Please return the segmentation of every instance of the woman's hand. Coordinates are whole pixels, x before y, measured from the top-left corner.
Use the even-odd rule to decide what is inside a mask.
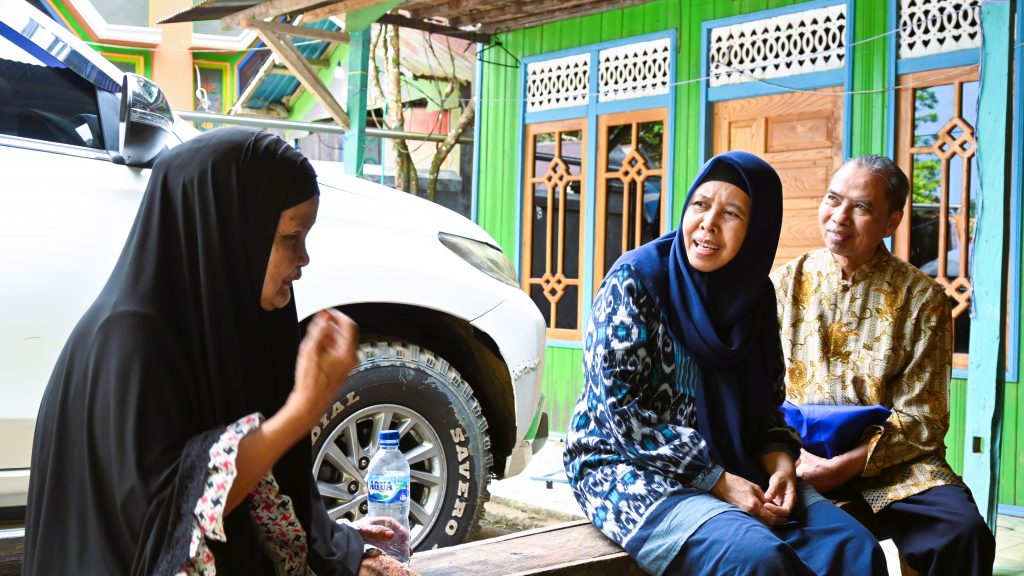
[[[791,456],[784,452],[772,452],[762,455],[761,460],[767,472],[771,474],[768,488],[764,495],[766,509],[784,520],[789,518],[796,503],[797,495],[796,489],[797,479],[794,463]]]
[[[359,571],[359,576],[418,576],[418,573],[407,566],[388,556],[381,554],[382,555],[364,557],[361,563]]]
[[[710,492],[723,501],[730,503],[749,513],[757,519],[768,525],[773,526],[783,523],[787,518],[778,515],[765,505],[767,501],[764,494],[758,485],[743,478],[732,474],[728,472],[724,472]]]
[[[409,530],[395,519],[388,517],[365,517],[350,525],[357,530],[365,543],[384,549],[399,546],[406,549],[407,554],[411,557],[413,553],[410,543],[410,537]]]
[[[335,310],[328,309],[318,312],[311,322],[299,348],[294,386],[285,406],[295,417],[304,419],[302,428],[307,431],[315,425],[317,420],[337,397],[347,376],[358,362],[358,327],[351,319]]]

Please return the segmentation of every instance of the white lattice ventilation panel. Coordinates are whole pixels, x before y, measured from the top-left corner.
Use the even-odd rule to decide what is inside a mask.
[[[846,56],[847,5],[842,4],[774,17],[711,29],[709,64],[710,86],[718,86],[843,68]]]
[[[932,55],[959,50],[976,48],[980,47],[980,0],[900,0],[899,37],[898,58],[908,58]]]
[[[589,104],[590,82],[590,54],[580,54],[571,56],[530,63],[527,66],[526,90],[527,102],[527,112],[535,112]]]
[[[672,46],[669,37],[657,40],[640,42],[618,47],[606,49],[599,52],[599,101],[604,102],[656,95],[668,94],[671,88],[670,67]]]

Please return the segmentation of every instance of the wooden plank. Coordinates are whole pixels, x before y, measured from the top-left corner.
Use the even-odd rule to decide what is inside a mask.
[[[985,2],[981,7],[982,45],[977,137],[985,145],[978,148],[979,180],[983,202],[978,214],[974,252],[975,257],[973,294],[974,310],[970,339],[969,390],[966,404],[964,477],[991,529],[995,533],[1003,408],[1003,392],[1005,373],[1005,343],[1007,260],[1009,251],[1012,123],[1005,120],[1012,117],[1013,31],[1016,0],[1002,2]]]
[[[408,18],[393,14],[386,14],[377,19],[377,22],[384,24],[390,24],[402,27],[419,30],[434,34],[449,36],[461,39],[484,44],[489,44],[493,35],[463,30],[449,26],[444,26],[425,21],[420,19]]]
[[[265,31],[269,31],[282,36],[304,38],[319,40],[336,43],[346,43],[350,40],[348,32],[328,30],[271,22],[266,22],[256,19],[247,19],[242,21],[242,26],[248,28],[258,28]]]
[[[477,576],[521,576],[539,574],[570,576],[589,574],[615,574],[619,576],[639,576],[644,574],[630,557],[616,544],[597,531],[589,521],[581,520],[452,547],[420,552],[411,557],[410,566],[424,576],[452,576],[470,574]]]
[[[307,63],[316,71],[322,70],[329,67],[329,59],[319,58],[317,59],[307,59]],[[272,65],[267,72],[284,75],[293,75],[292,71],[287,66],[281,65]]]
[[[309,22],[313,22],[348,12],[352,12],[387,2],[389,0],[344,0],[306,12],[306,18]]]
[[[280,37],[274,32],[264,28],[264,23],[255,23],[254,29],[259,37],[273,50],[275,54],[292,72],[302,85],[316,98],[338,125],[347,130],[349,126],[349,118],[338,102],[296,49],[289,39]]]
[[[528,4],[516,2],[505,4],[489,5],[485,8],[472,10],[462,14],[454,14],[449,24],[456,27],[481,23],[490,30],[499,25],[503,28],[516,29],[504,23],[531,18],[539,18],[562,11],[572,10],[583,7],[595,13],[603,2],[599,0],[547,0],[542,2],[532,2]]]
[[[604,10],[612,10],[642,3],[648,0],[607,0],[606,2],[589,5],[583,5],[563,10],[558,7],[557,2],[550,10],[543,12],[537,12],[518,18],[501,22],[501,28],[514,29],[569,18],[581,16]],[[493,30],[489,23],[483,21],[483,29],[488,30]]]
[[[276,17],[291,12],[303,12],[317,6],[324,4],[324,0],[270,0],[219,19],[223,30],[229,30],[242,27],[244,19],[261,20]]]

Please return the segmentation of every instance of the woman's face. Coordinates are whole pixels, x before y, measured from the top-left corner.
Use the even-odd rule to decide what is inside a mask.
[[[711,272],[724,266],[734,258],[742,246],[747,229],[750,210],[750,200],[748,195],[737,186],[720,181],[710,181],[702,184],[696,189],[683,215],[682,230],[688,260],[691,266],[701,272]]]
[[[291,299],[291,284],[301,277],[301,270],[310,260],[306,248],[306,238],[316,219],[319,199],[315,195],[313,198],[286,210],[281,213],[268,263],[260,298],[261,307],[267,311],[284,307]]]

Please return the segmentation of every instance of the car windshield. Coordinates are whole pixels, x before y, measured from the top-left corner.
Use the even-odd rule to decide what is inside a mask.
[[[0,24],[0,134],[99,149],[105,148],[99,123],[96,87],[44,52],[32,53],[15,43],[20,37],[12,29]]]

